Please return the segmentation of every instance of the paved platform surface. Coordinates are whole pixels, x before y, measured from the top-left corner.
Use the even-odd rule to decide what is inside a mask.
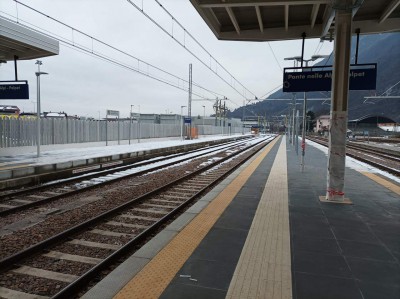
[[[131,259],[129,263],[123,265],[101,283],[86,294],[84,298],[186,298],[279,298],[316,299],[377,298],[400,299],[400,184],[370,173],[363,173],[346,167],[346,184],[345,193],[354,205],[343,205],[320,202],[318,197],[325,194],[326,180],[326,154],[317,148],[307,146],[305,171],[301,172],[299,158],[291,145],[286,144],[283,138],[244,166],[219,186],[188,214],[162,233],[160,238]]]

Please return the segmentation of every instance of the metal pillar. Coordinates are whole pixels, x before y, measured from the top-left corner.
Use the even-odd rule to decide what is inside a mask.
[[[17,66],[17,61],[19,57],[15,55],[14,56],[14,65],[15,77],[15,81],[18,81],[18,77]]]
[[[302,171],[304,171],[305,161],[305,148],[306,144],[305,139],[306,123],[306,119],[307,101],[307,94],[308,93],[304,92],[303,111],[302,130],[302,141],[301,146],[302,150],[301,163],[301,167]]]
[[[292,144],[293,130],[293,119],[292,115],[293,111],[291,110],[293,110],[290,106],[289,119],[289,124],[290,128],[289,137],[289,144]]]
[[[181,140],[183,140],[183,128],[184,124],[183,119],[183,108],[187,107],[185,106],[181,106],[181,111],[180,126],[180,130]]]
[[[138,141],[136,142],[140,143],[141,139],[141,121],[140,123],[141,114],[140,105],[138,105],[138,111],[137,124],[137,128],[138,132],[137,133],[137,137]]]
[[[188,136],[190,140],[192,139],[192,135],[191,128],[192,130],[191,117],[191,111],[192,93],[192,64],[189,64],[189,90],[188,107],[188,116],[190,120],[189,127],[189,136]]]
[[[245,126],[244,122],[245,114],[245,104],[246,106],[245,100],[243,100],[243,104],[242,119],[242,135],[244,135],[245,127],[243,126]]]
[[[36,139],[37,147],[37,157],[40,157],[40,153],[41,135],[41,129],[40,120],[41,122],[40,115],[41,108],[40,99],[40,75],[37,75],[37,141]],[[40,65],[38,67],[40,70]],[[39,70],[38,73],[40,72]]]
[[[132,107],[135,105],[130,105],[130,113],[129,120],[130,118],[129,127],[129,144],[131,144],[131,139],[132,123]]]
[[[293,104],[292,127],[292,144],[293,146],[295,141],[296,127],[295,129],[296,122],[295,117],[296,119],[296,95],[294,92],[293,97]]]
[[[298,141],[299,125],[299,110],[296,110],[295,127],[295,132],[296,130],[295,137],[295,143],[296,155],[298,155]]]
[[[330,116],[331,119],[330,124],[327,183],[326,200],[339,201],[344,201],[344,188],[346,141],[347,122],[348,112],[349,75],[350,67],[351,37],[352,11],[336,10],[335,23],[335,30],[334,61],[332,85],[332,100]],[[339,4],[346,4],[348,0],[340,0]]]

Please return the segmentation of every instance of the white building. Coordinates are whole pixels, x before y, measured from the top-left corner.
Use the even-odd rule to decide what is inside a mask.
[[[316,125],[314,129],[314,132],[324,132],[329,131],[330,123],[330,116],[328,115],[322,115],[317,118],[316,119]]]

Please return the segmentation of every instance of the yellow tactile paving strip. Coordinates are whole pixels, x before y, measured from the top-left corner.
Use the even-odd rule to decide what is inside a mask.
[[[379,176],[369,172],[360,172],[364,175],[376,182],[399,195],[400,195],[400,186],[397,185],[390,182]]]
[[[292,298],[291,261],[289,219],[286,143],[282,142],[280,146],[269,176],[248,235],[226,297],[231,299],[262,298],[275,299]]]
[[[271,142],[253,162],[246,168],[195,218],[162,250],[113,298],[115,299],[138,298],[158,298],[162,293],[176,274],[200,243],[245,183],[250,176],[265,157],[273,146],[281,138],[277,138]]]

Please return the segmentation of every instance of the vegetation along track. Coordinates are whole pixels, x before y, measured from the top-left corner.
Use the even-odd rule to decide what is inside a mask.
[[[207,190],[270,142],[272,138],[257,141],[239,150],[231,150],[229,155],[222,157],[214,157],[211,161],[203,162],[201,167],[148,192],[144,195],[134,198],[129,201],[66,230],[5,258],[0,261],[0,296],[32,294],[42,296],[58,298],[71,298],[83,286],[127,253],[137,248],[138,244],[142,242],[169,220],[180,213],[197,198]]]
[[[76,178],[72,178],[25,189],[9,191],[0,196],[0,216],[3,216],[18,212],[52,202],[99,186],[113,183],[120,180],[128,178],[132,176],[136,176],[170,166],[174,164],[196,158],[206,154],[220,151],[235,145],[245,144],[247,141],[237,141],[226,144],[213,146],[206,148],[199,149],[189,152],[159,157],[135,163],[131,165],[119,167],[111,170],[107,170],[99,171]]]
[[[376,147],[369,147],[365,145],[359,145],[356,143],[351,142],[346,145],[346,155],[373,166],[377,168],[397,176],[400,177],[400,153],[392,150],[380,149]],[[327,146],[328,142],[325,138],[312,138],[308,137],[308,139],[312,141],[322,145]]]

